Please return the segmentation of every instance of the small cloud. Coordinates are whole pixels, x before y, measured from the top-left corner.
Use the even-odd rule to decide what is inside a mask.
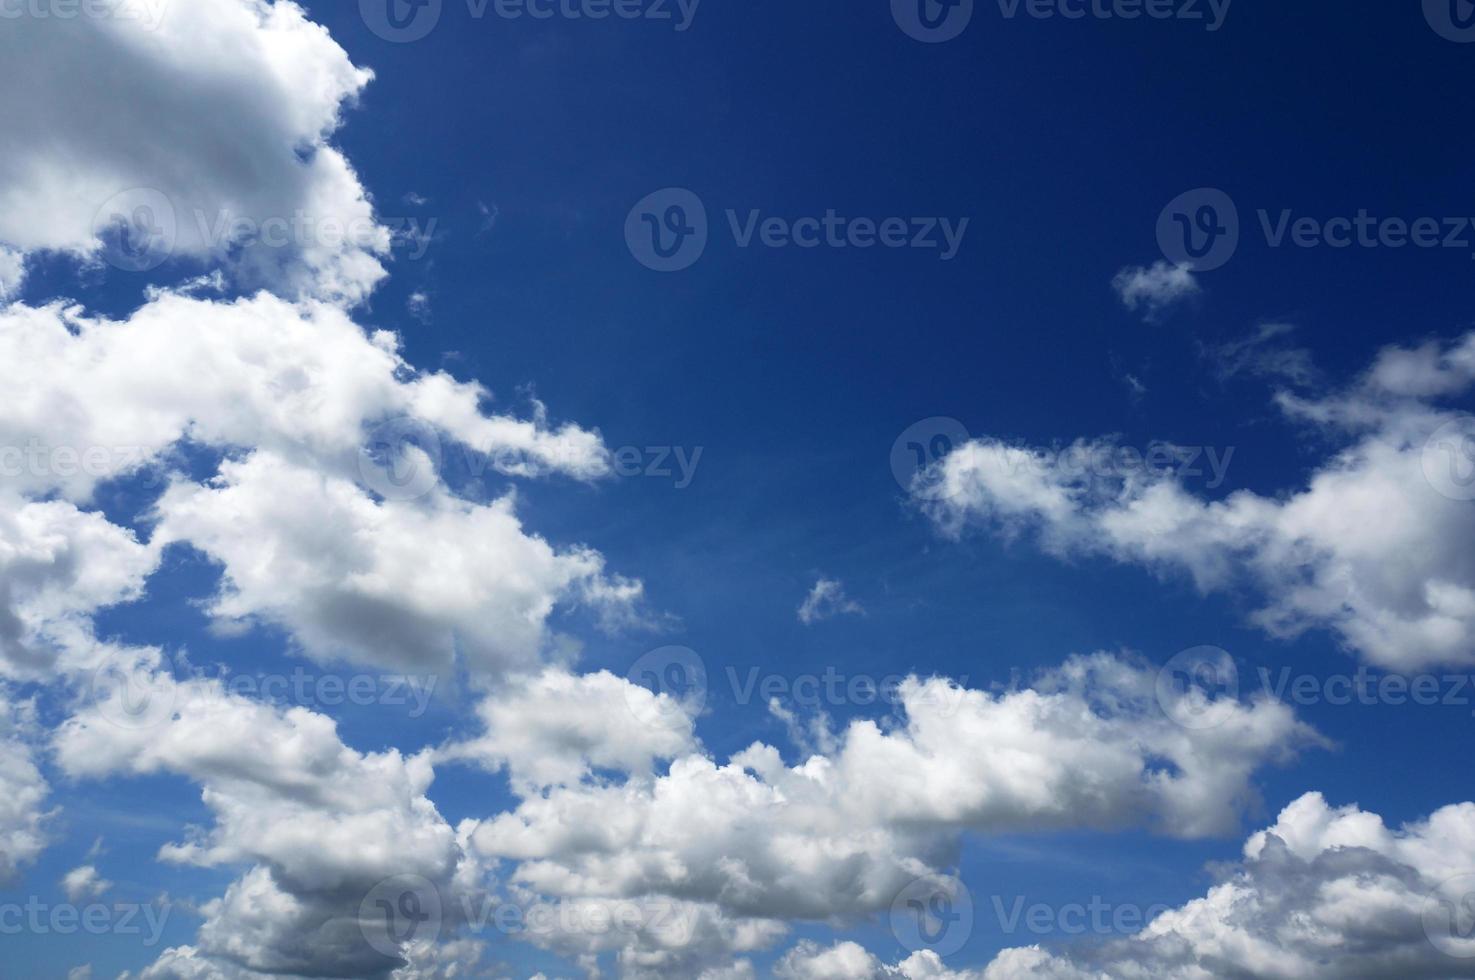
[[[67,873],[61,880],[61,885],[70,902],[75,903],[99,897],[112,887],[112,883],[102,878],[95,867],[91,865],[83,865]]]
[[[6,303],[18,296],[24,284],[26,271],[24,253],[0,245],[0,304]]]
[[[410,315],[423,322],[428,322],[430,318],[430,300],[426,293],[418,291],[413,293],[408,297],[406,305]]]
[[[1171,307],[1184,300],[1202,292],[1189,265],[1174,265],[1162,259],[1150,267],[1125,267],[1113,278],[1112,285],[1127,308],[1133,311],[1144,309],[1146,322],[1155,322]]]
[[[414,191],[410,191],[405,194],[403,198],[404,203],[410,206],[416,207],[420,207],[429,203],[429,199]]]
[[[93,974],[93,966],[90,963],[72,968],[67,975],[67,980],[92,980]]]
[[[1283,323],[1264,323],[1253,335],[1206,350],[1204,354],[1216,362],[1217,373],[1222,381],[1241,374],[1283,380],[1295,385],[1305,386],[1317,381],[1317,371],[1307,350],[1289,345],[1285,340],[1295,329],[1294,325]]]
[[[836,616],[849,614],[864,615],[865,611],[862,606],[848,597],[841,581],[821,577],[815,584],[798,610],[798,616],[801,623],[808,625]]]
[[[494,229],[500,214],[498,207],[494,204],[490,205],[478,200],[477,205],[482,220],[477,232],[478,236],[484,235]]]

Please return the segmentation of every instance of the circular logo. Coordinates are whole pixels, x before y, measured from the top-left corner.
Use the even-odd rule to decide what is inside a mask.
[[[1182,651],[1170,659],[1159,671],[1155,685],[1156,698],[1164,713],[1174,722],[1184,728],[1198,730],[1216,727],[1226,721],[1238,706],[1239,678],[1236,666],[1228,651],[1212,646],[1199,646]]]
[[[1466,873],[1449,879],[1437,886],[1426,898],[1422,906],[1421,917],[1425,933],[1431,943],[1446,956],[1464,959],[1475,957],[1475,873]]]
[[[1475,0],[1423,0],[1423,9],[1426,20],[1434,31],[1443,38],[1458,43],[1468,43],[1475,42]]]
[[[361,18],[369,29],[380,38],[393,43],[407,43],[423,39],[436,27],[442,14],[443,0],[359,0]]]
[[[669,727],[685,718],[695,717],[705,705],[708,692],[708,676],[704,661],[695,651],[685,647],[667,646],[649,652],[637,659],[625,675],[633,686],[642,690],[626,689],[626,699],[631,711],[642,723],[655,727]],[[646,692],[653,694],[654,698],[645,696]]]
[[[1239,243],[1240,231],[1238,211],[1232,199],[1224,192],[1215,188],[1200,188],[1181,194],[1163,209],[1157,224],[1157,239],[1164,256],[1175,264],[1188,266],[1195,271],[1204,272],[1223,267],[1233,256]]]
[[[154,673],[131,661],[125,662],[116,657],[109,657],[89,678],[88,697],[99,715],[111,723],[125,729],[142,730],[158,727],[173,718],[179,689],[172,678]]]
[[[408,417],[399,417],[376,425],[359,452],[357,460],[359,473],[363,483],[386,500],[402,501],[416,499],[430,492],[438,485],[442,456],[441,440],[435,429],[427,423]]]
[[[631,209],[625,224],[625,238],[631,254],[644,266],[658,272],[674,272],[683,270],[694,264],[705,251],[708,238],[708,222],[705,208],[700,198],[692,191],[681,188],[666,188],[646,196]]]
[[[1445,423],[1426,441],[1422,453],[1421,466],[1426,481],[1441,495],[1457,501],[1475,501],[1475,417],[1465,416]]]
[[[960,950],[971,935],[974,921],[974,911],[970,893],[962,881],[954,876],[934,874],[915,879],[898,892],[891,905],[889,919],[891,931],[898,942],[912,952],[930,950],[943,958]]]
[[[933,468],[940,460],[970,440],[971,436],[961,422],[949,417],[933,417],[918,422],[907,428],[894,442],[889,458],[894,478],[902,488],[920,499],[929,500],[941,500],[956,494],[958,488],[949,486]]]
[[[173,204],[165,194],[153,188],[132,188],[116,194],[101,206],[94,216],[93,237],[102,243],[102,256],[108,264],[126,272],[146,272],[158,267],[172,255],[177,241],[177,217]]]
[[[898,26],[911,38],[926,43],[940,43],[954,39],[968,27],[974,12],[974,0],[891,0],[892,14]]]
[[[439,936],[442,926],[442,903],[439,891],[432,882],[418,875],[402,874],[382,880],[367,893],[360,905],[358,918],[361,932],[375,950],[389,957],[398,957],[406,944],[417,941],[433,943]]]

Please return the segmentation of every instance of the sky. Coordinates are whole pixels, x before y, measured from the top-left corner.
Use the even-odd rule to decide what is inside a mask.
[[[1475,807],[1465,786],[1475,699],[1475,211],[1467,192],[1475,9],[1467,0],[1278,4],[1233,0],[757,0],[0,0],[0,360],[8,374],[0,401],[0,977],[184,980],[264,977],[921,980],[1475,977]]]

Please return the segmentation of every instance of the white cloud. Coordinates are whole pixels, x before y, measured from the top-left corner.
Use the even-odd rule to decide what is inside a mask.
[[[526,790],[518,808],[467,827],[468,840],[484,858],[516,862],[510,882],[557,899],[617,899],[654,895],[714,906],[727,916],[757,919],[855,920],[887,908],[903,886],[949,859],[962,832],[1025,832],[1148,825],[1172,835],[1197,836],[1233,829],[1240,809],[1255,800],[1250,780],[1256,769],[1319,740],[1282,705],[1267,701],[1227,705],[1226,723],[1211,731],[1189,731],[1168,720],[1154,702],[1155,670],[1100,654],[1075,660],[1042,677],[1035,688],[997,695],[954,687],[944,680],[910,680],[901,687],[906,722],[889,731],[867,720],[852,722],[834,753],[787,767],[773,747],[756,744],[723,764],[696,753],[676,758],[664,775]]]
[[[0,83],[6,90],[44,93],[45,98],[7,99],[0,106],[0,126],[7,134],[0,160],[7,177],[0,194],[0,241],[25,251],[56,250],[91,258],[100,255],[99,225],[114,211],[130,223],[143,205],[150,225],[172,240],[174,254],[227,264],[244,285],[265,284],[281,292],[356,303],[382,278],[391,235],[375,221],[373,206],[345,158],[328,143],[345,105],[353,101],[372,75],[352,65],[342,48],[298,6],[285,0],[194,0],[134,5],[148,17],[11,17],[0,43]],[[261,234],[231,234],[232,221],[252,221]]]
[[[1332,808],[1315,792],[1286,806],[1275,825],[1248,838],[1242,863],[1202,897],[1160,915],[1137,935],[1077,955],[1079,962],[1033,950],[1012,950],[1000,955],[985,976],[1016,976],[1003,967],[1022,960],[1037,964],[1033,975],[1049,978],[1108,976],[1125,980],[1198,980],[1202,978],[1251,976],[1268,980],[1310,980],[1327,976],[1379,978],[1475,976],[1475,940],[1467,936],[1475,866],[1475,803],[1454,804],[1394,831],[1377,816],[1353,806]]]
[[[56,671],[85,665],[92,646],[90,616],[99,609],[136,599],[158,562],[155,550],[138,542],[131,531],[111,524],[99,514],[83,512],[65,501],[21,502],[7,494],[0,494],[0,678],[41,679]]]
[[[0,887],[9,884],[42,852],[48,841],[46,826],[48,811],[43,809],[49,794],[49,786],[38,767],[35,743],[39,734],[32,704],[12,702],[8,691],[0,686]]]
[[[73,869],[63,876],[61,883],[64,892],[70,902],[79,903],[98,898],[112,887],[112,883],[102,877],[95,866],[84,865]]]
[[[243,624],[260,619],[287,627],[310,655],[325,660],[341,658],[416,671],[449,671],[459,656],[479,675],[536,666],[554,641],[547,622],[557,603],[625,603],[630,591],[608,587],[602,556],[589,549],[558,550],[524,531],[509,496],[487,505],[474,504],[433,489],[418,501],[376,501],[354,483],[260,450],[242,460],[222,463],[220,475],[209,487],[178,481],[158,500],[156,543],[187,542],[224,565],[224,582],[208,611],[221,622]]]
[[[1126,307],[1133,311],[1143,309],[1148,322],[1156,320],[1171,307],[1201,291],[1191,267],[1187,265],[1175,265],[1160,259],[1150,267],[1134,266],[1122,268],[1113,279],[1112,285]]]
[[[26,272],[24,254],[17,250],[0,246],[0,307],[18,296],[24,284]]]
[[[843,583],[837,580],[821,577],[816,582],[797,611],[801,623],[808,625],[839,615],[863,615],[865,611],[862,606],[847,595]]]
[[[495,770],[505,766],[522,792],[530,795],[546,787],[578,784],[597,769],[616,770],[638,776],[651,776],[657,761],[687,754],[696,748],[692,719],[664,694],[658,695],[607,672],[577,675],[552,667],[537,676],[512,679],[478,707],[486,732],[479,738],[447,748],[441,759],[475,759]]]
[[[1063,457],[982,437],[959,448],[922,476],[914,490],[923,508],[951,535],[977,524],[1011,535],[1033,531],[1046,551],[1060,555],[1094,553],[1168,572],[1187,572],[1201,590],[1227,589],[1247,580],[1265,596],[1253,620],[1276,636],[1291,637],[1311,627],[1331,628],[1370,660],[1391,669],[1412,670],[1435,664],[1475,664],[1468,638],[1475,629],[1475,560],[1465,543],[1475,538],[1475,508],[1458,494],[1460,483],[1442,486],[1438,466],[1454,481],[1475,462],[1456,455],[1470,446],[1450,436],[1456,459],[1440,457],[1437,433],[1460,417],[1408,396],[1412,392],[1453,391],[1475,382],[1475,336],[1447,349],[1389,349],[1355,387],[1337,396],[1313,401],[1282,393],[1277,400],[1291,416],[1351,443],[1322,463],[1305,486],[1274,498],[1240,490],[1219,501],[1200,498],[1171,475],[1140,467],[1095,477],[1062,464]],[[1096,454],[1115,448],[1107,441],[1081,445]]]

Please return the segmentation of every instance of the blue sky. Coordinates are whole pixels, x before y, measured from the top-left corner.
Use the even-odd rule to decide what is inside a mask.
[[[1043,17],[978,0],[961,34],[934,44],[907,35],[907,3],[666,3],[672,19],[513,18],[446,0],[426,37],[401,43],[374,29],[383,4],[210,1],[189,12],[168,4],[156,28],[34,4],[0,24],[15,100],[0,239],[0,327],[20,395],[0,419],[4,445],[149,445],[142,463],[81,488],[52,470],[4,487],[0,575],[9,578],[0,677],[16,768],[44,792],[20,813],[0,906],[137,903],[168,912],[161,936],[8,931],[1,976],[305,976],[882,976],[1169,975],[1311,976],[1359,949],[1377,975],[1471,976],[1473,949],[1427,937],[1426,899],[1475,860],[1422,822],[1461,801],[1475,677],[1474,503],[1425,476],[1441,424],[1471,439],[1475,215],[1468,191],[1470,39],[1439,4],[1164,4],[1204,18]],[[755,779],[799,809],[794,782],[812,756],[847,774],[799,828],[772,802],[737,821],[759,838],[796,842],[768,881],[762,841],[685,826],[604,856],[539,839],[536,805],[624,788],[651,827],[700,818],[648,802],[685,759],[725,763],[757,741],[777,750],[786,776]],[[323,939],[386,869],[432,883],[442,901],[668,900],[700,924],[677,948],[558,935],[541,944],[445,922],[434,950],[400,955]],[[1318,955],[1291,937],[1258,935],[1280,959],[1233,961],[1205,926],[1180,948],[1061,927],[1061,910],[1099,898],[1116,910],[1176,909],[1228,881],[1253,893],[1266,918],[1331,915],[1301,894],[1339,848],[1401,867],[1390,939],[1354,913]],[[114,740],[96,679],[121,663],[130,683],[218,685],[224,676],[374,677],[373,704],[240,690],[210,717],[243,748],[331,743],[351,764],[202,751],[187,716]],[[183,230],[206,216],[360,218],[375,230],[368,246],[173,239],[168,259],[143,274],[117,267],[117,240],[88,221],[141,186],[160,190]],[[802,694],[802,680],[937,676],[979,692],[978,717],[928,742],[917,710]],[[1173,724],[1152,685],[1175,654],[1204,646],[1227,650],[1238,671],[1233,720],[1211,731]],[[706,667],[705,700],[656,733],[628,723],[624,679],[650,650],[691,649]],[[901,867],[962,882],[975,922],[928,963],[891,912]],[[941,247],[771,247],[738,239],[755,218],[900,220]],[[394,416],[412,416],[442,454],[433,491],[395,501],[361,461]],[[646,267],[625,230],[661,213],[675,187],[706,211],[707,246],[686,269]],[[1233,201],[1239,243],[1217,269],[1180,264],[1158,237],[1205,200]],[[1429,677],[1449,704],[1328,703],[1328,682],[1359,671]],[[43,562],[21,537],[48,504],[98,518],[148,552],[78,536]],[[438,371],[485,388],[460,392],[473,416],[521,424],[505,468],[465,448],[490,432],[414,388]],[[1189,450],[1191,472],[1112,467],[1081,480],[1057,452],[1073,446]],[[326,787],[340,777],[416,787],[414,758],[435,778],[382,804],[395,829],[377,840]],[[259,873],[309,911],[269,930],[219,899]],[[402,864],[324,868],[283,831],[295,822]],[[891,465],[905,432],[949,432],[953,453],[916,477]],[[1303,837],[1357,805],[1403,843],[1328,833],[1318,864]],[[1274,825],[1309,869],[1293,889],[1245,839]],[[868,722],[919,757],[920,790],[848,726]],[[39,332],[66,299],[129,328],[84,349],[106,327]],[[1020,718],[1004,706],[1076,697],[1109,723]],[[1060,665],[1100,651],[1133,677],[1073,688]],[[1060,756],[1067,743],[1136,759],[1132,780]],[[425,705],[384,703],[384,683],[402,673],[434,680]],[[261,352],[231,318],[243,302],[280,330]],[[352,487],[352,506],[310,508],[316,478]],[[1038,932],[1000,921],[1018,899],[1050,909]],[[840,842],[868,856],[815,871],[803,858]],[[1256,700],[1284,669],[1319,693]],[[1361,214],[1384,245],[1326,243]],[[1227,782],[1185,804],[1155,778]],[[1001,951],[1037,944],[1055,957],[1031,975]],[[1147,720],[1102,707],[1145,682]],[[756,898],[703,882],[741,862]],[[76,570],[139,563],[112,592]],[[385,369],[370,340],[373,330],[397,334],[399,361]],[[1385,243],[1426,218],[1439,247]],[[382,539],[372,575],[334,562]],[[86,866],[111,885],[94,895],[61,879]],[[733,683],[755,675],[776,684],[777,708]],[[186,50],[195,31],[222,47],[218,64]],[[528,775],[575,752],[574,778]],[[1317,791],[1331,816],[1281,811]],[[560,697],[535,697],[538,676],[570,678]],[[514,844],[498,814],[531,827]],[[650,868],[685,864],[680,885]]]

